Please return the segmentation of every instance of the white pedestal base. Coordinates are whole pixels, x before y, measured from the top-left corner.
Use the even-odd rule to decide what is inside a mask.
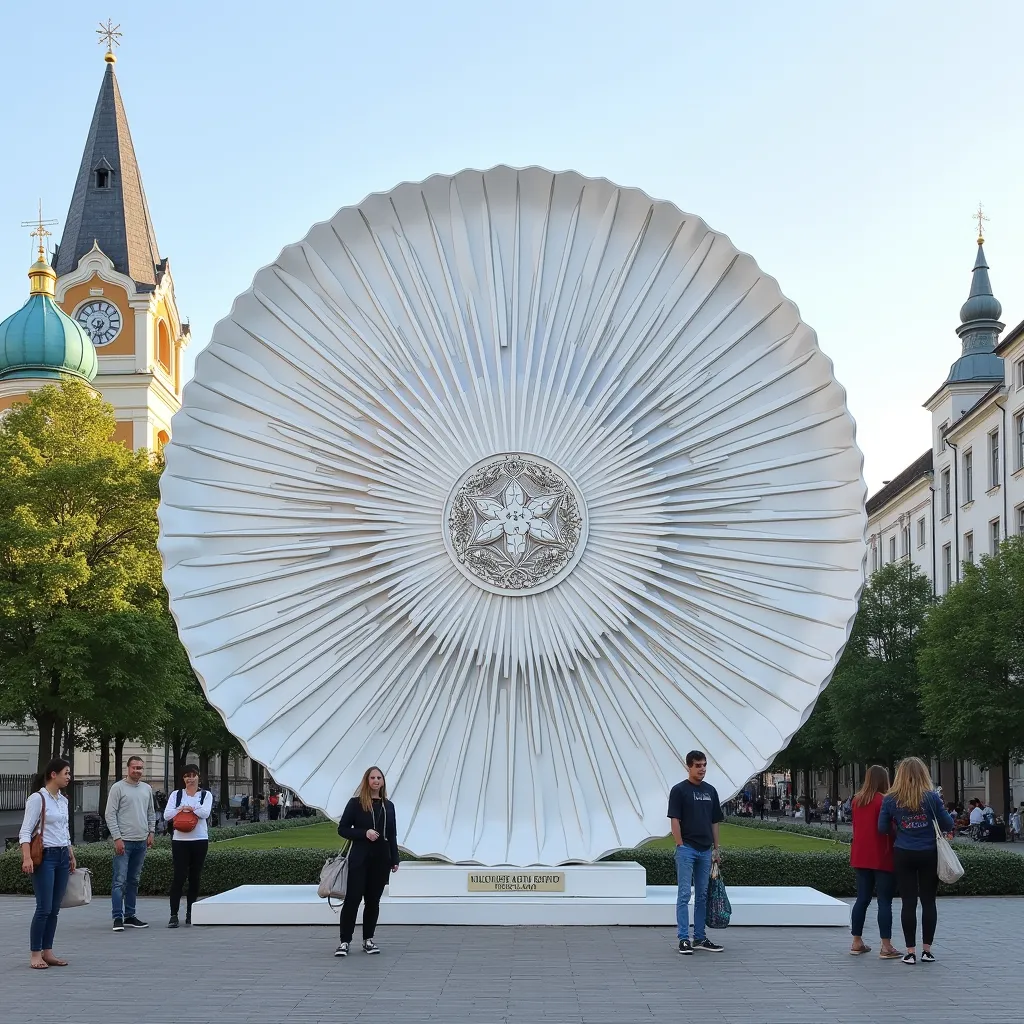
[[[443,896],[397,896],[386,892],[381,905],[381,925],[589,925],[668,926],[675,924],[676,887],[672,886],[649,886],[641,897],[577,897],[558,894],[510,894]],[[195,903],[192,914],[194,925],[337,925],[338,913],[317,897],[315,886],[270,886],[246,885]],[[733,912],[731,926],[849,926],[850,906],[809,887],[729,887]]]

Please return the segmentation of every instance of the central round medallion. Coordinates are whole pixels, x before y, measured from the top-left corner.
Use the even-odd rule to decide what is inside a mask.
[[[459,570],[477,585],[495,594],[523,595],[541,592],[558,584],[572,571],[585,550],[588,530],[586,509],[581,492],[566,472],[548,461],[535,455],[505,453],[493,455],[471,466],[455,484],[445,504],[443,527],[445,546]]]

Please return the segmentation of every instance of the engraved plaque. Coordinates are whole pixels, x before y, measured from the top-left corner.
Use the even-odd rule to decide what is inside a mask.
[[[565,872],[551,871],[481,871],[469,873],[467,892],[507,893],[523,892],[565,892]]]

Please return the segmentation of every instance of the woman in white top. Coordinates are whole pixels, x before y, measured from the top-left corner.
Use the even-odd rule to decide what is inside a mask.
[[[34,792],[28,798],[19,838],[22,854],[22,871],[32,876],[36,907],[30,926],[30,966],[34,969],[68,966],[66,961],[55,956],[52,950],[59,912],[70,874],[76,869],[75,855],[70,843],[68,802],[61,791],[68,786],[71,778],[70,763],[63,759],[53,759],[33,781]],[[31,855],[31,842],[37,831],[41,831],[43,850],[42,863],[34,865]]]
[[[208,819],[212,810],[213,798],[211,792],[199,789],[199,768],[193,764],[187,764],[182,771],[183,788],[171,793],[163,813],[164,819],[176,823],[172,840],[173,878],[170,893],[170,911],[169,928],[177,928],[181,896],[187,875],[188,881],[186,912],[186,924],[191,925],[191,910],[199,892],[200,878],[208,847]],[[179,814],[191,811],[192,815],[184,814],[189,825],[195,817],[194,827],[185,831],[178,827],[186,821],[175,820]]]

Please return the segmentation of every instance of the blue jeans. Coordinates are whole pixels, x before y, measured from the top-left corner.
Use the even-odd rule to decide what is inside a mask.
[[[877,919],[880,938],[890,942],[892,934],[892,903],[895,891],[895,875],[887,871],[857,868],[855,872],[857,884],[857,894],[851,915],[851,934],[855,937],[862,937],[867,910],[872,898],[873,892],[877,892]]]
[[[680,940],[689,938],[689,908],[691,884],[694,892],[694,910],[693,937],[695,942],[702,942],[705,938],[706,903],[712,862],[712,850],[699,851],[689,845],[676,846],[675,854],[678,889],[676,910],[677,914],[677,935]]]
[[[52,950],[60,907],[65,894],[70,872],[70,860],[68,847],[45,847],[42,863],[34,868],[32,879],[36,902],[36,909],[30,924],[30,951]]]
[[[135,917],[136,905],[140,877],[147,850],[147,844],[145,840],[139,841],[124,841],[125,853],[113,857],[111,891],[113,918]]]

